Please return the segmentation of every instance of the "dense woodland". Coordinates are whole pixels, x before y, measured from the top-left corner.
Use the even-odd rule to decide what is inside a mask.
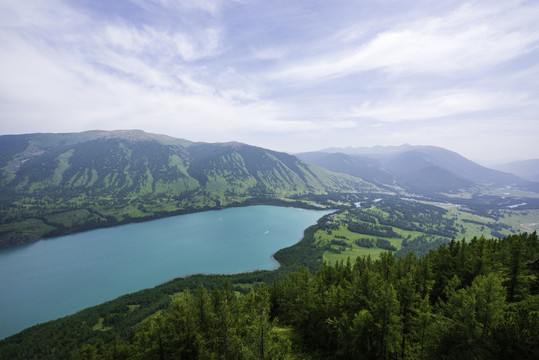
[[[504,239],[475,238],[470,241],[452,241],[420,258],[409,252],[404,258],[396,258],[389,251],[374,261],[368,257],[358,258],[355,262],[324,264],[314,275],[304,266],[286,278],[268,285],[262,283],[246,295],[234,291],[228,282],[220,288],[207,289],[201,286],[193,292],[187,290],[176,296],[167,309],[136,327],[127,340],[117,336],[109,343],[85,344],[72,354],[74,359],[360,359],[535,359],[539,357],[539,284],[538,276],[539,241],[537,233],[510,236]]]

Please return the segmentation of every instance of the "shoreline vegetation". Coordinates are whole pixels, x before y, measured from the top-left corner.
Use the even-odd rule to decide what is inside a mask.
[[[313,224],[329,210],[310,210],[263,205],[210,211],[158,220],[150,222],[73,235],[1,252],[0,272],[5,273],[0,292],[6,292],[2,302],[4,308],[13,310],[1,313],[0,338],[4,338],[35,324],[59,318],[132,292],[156,286],[174,279],[188,275],[227,275],[258,270],[274,270],[282,265],[274,258],[276,251],[301,241],[306,227]],[[33,296],[49,289],[57,289],[42,294],[41,298]],[[32,277],[28,278],[29,269],[34,269]],[[267,229],[272,230],[270,234],[264,234]]]
[[[225,282],[230,282],[235,291],[245,293],[258,283],[262,282],[269,283],[287,276],[300,266],[305,266],[313,271],[322,264],[322,255],[326,248],[315,249],[312,245],[313,235],[329,218],[330,214],[325,214],[315,224],[304,230],[302,238],[295,244],[289,247],[281,249],[274,253],[272,257],[279,266],[272,270],[257,270],[234,274],[194,274],[181,276],[159,284],[154,287],[123,295],[113,300],[80,311],[74,314],[30,327],[18,333],[0,340],[0,355],[9,348],[22,346],[30,346],[26,341],[33,342],[35,338],[47,345],[39,353],[45,356],[46,350],[54,347],[54,341],[46,341],[55,338],[53,334],[60,328],[64,333],[73,330],[73,334],[83,335],[82,339],[89,339],[96,335],[106,335],[106,332],[96,333],[92,328],[103,317],[106,324],[110,324],[110,314],[118,314],[113,309],[127,308],[134,305],[140,306],[136,312],[127,312],[124,319],[115,324],[115,328],[126,330],[142,321],[151,315],[167,307],[173,295],[186,289],[195,290],[198,286],[203,285],[208,288],[221,288]],[[81,338],[75,339],[66,340],[75,344],[80,342]],[[312,210],[321,210],[319,207]],[[72,328],[74,324],[76,329]]]
[[[108,228],[136,223],[141,223],[171,217],[191,214],[209,211],[215,211],[230,208],[263,205],[289,207],[313,210],[327,210],[336,207],[329,205],[311,204],[305,201],[292,199],[262,198],[253,198],[238,202],[234,202],[224,205],[205,205],[201,207],[190,207],[164,212],[157,212],[143,216],[134,217],[124,216],[121,220],[110,216],[105,222],[93,223],[87,223],[70,227],[59,226],[54,230],[42,236],[38,236],[32,233],[23,233],[25,232],[11,234],[0,241],[0,250],[13,247],[62,236],[100,229]]]

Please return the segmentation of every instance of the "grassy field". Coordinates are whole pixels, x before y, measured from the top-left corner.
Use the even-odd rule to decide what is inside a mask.
[[[364,248],[353,244],[351,248],[345,251],[338,253],[334,253],[327,251],[324,253],[323,260],[329,263],[333,264],[339,261],[345,262],[349,259],[352,261],[358,257],[366,256],[370,255],[374,259],[379,257],[381,253],[387,251],[383,249],[377,248]]]
[[[454,219],[456,226],[459,230],[454,236],[456,239],[478,237],[482,235],[486,237],[493,237],[492,230],[488,225],[492,225],[496,223],[496,220],[491,218],[474,214],[471,213],[461,206],[449,205],[439,205],[448,211],[446,217]],[[505,230],[504,233],[509,234],[510,230]]]
[[[105,327],[104,325],[104,321],[105,319],[101,317],[98,321],[92,328],[93,331],[108,331],[112,330],[112,327]]]
[[[539,210],[535,209],[536,210],[505,210],[501,211],[503,218],[500,219],[500,221],[513,227],[513,228],[523,232],[528,232],[539,231]]]
[[[405,241],[410,242],[419,239],[424,239],[428,242],[435,240],[442,241],[448,241],[453,238],[459,240],[463,238],[468,239],[483,236],[487,238],[504,236],[520,232],[531,232],[539,229],[539,210],[493,210],[489,217],[476,214],[463,206],[450,204],[423,202],[431,211],[435,205],[437,207],[446,224],[451,224],[452,231],[443,235],[436,235],[436,224],[419,231],[406,230],[395,226],[390,227],[401,237],[386,237],[355,233],[348,229],[347,224],[360,219],[346,210],[333,216],[331,229],[318,230],[314,236],[316,245],[330,247],[323,255],[323,260],[332,263],[341,260],[345,261],[350,257],[353,261],[356,257],[369,255],[373,258],[377,258],[386,250],[375,246],[370,248],[358,246],[355,241],[361,239],[372,239],[375,243],[377,239],[383,239],[389,241],[397,250],[401,250]],[[412,216],[404,215],[398,209],[398,205],[393,212],[391,206],[374,203],[360,209],[364,214],[373,215],[373,226],[379,226],[381,221],[397,214],[409,220],[408,224],[419,227],[421,226],[421,221],[412,221],[422,217],[422,213],[416,213]]]

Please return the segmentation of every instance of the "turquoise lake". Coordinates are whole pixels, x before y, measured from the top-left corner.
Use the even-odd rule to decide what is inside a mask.
[[[0,340],[35,324],[55,319],[135,291],[157,285],[177,277],[198,273],[227,274],[263,269],[276,269],[278,265],[271,255],[280,249],[293,245],[301,239],[305,229],[329,212],[270,206],[251,206],[197,213],[91,231],[39,241],[35,243],[0,251]]]

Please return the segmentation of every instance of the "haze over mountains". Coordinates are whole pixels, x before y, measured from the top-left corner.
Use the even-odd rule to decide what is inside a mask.
[[[491,167],[497,170],[508,172],[515,174],[524,179],[531,181],[539,182],[539,159],[529,159],[531,160],[516,161],[504,164],[493,166]]]
[[[361,147],[353,148],[331,148],[316,152],[302,153],[296,155],[307,162],[318,165],[332,171],[344,173],[363,178],[380,186],[397,185],[410,192],[419,193],[453,192],[471,187],[475,184],[484,184],[498,187],[503,186],[517,187],[529,191],[539,191],[539,183],[531,182],[511,173],[487,168],[463,157],[456,153],[439,147],[429,146],[414,146],[406,144],[400,146],[392,146],[386,147],[378,146],[370,148]]]

